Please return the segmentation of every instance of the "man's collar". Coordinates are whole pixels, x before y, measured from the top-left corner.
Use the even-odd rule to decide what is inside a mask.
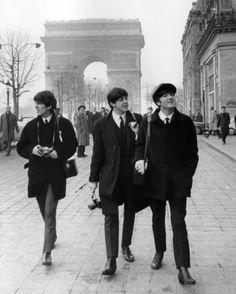
[[[47,117],[42,117],[43,123],[44,121],[44,124],[46,119],[48,123],[50,122],[52,118],[52,114],[51,114]]]
[[[166,118],[169,118],[169,121],[171,121],[174,114],[174,111],[169,115],[168,116],[165,114],[160,110],[158,114],[161,120],[164,121],[165,121]]]
[[[120,115],[119,115],[113,111],[112,112],[113,118],[119,119],[121,116],[124,121],[125,121],[126,117],[126,111],[124,114]]]

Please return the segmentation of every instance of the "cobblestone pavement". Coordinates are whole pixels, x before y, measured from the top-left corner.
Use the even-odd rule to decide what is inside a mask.
[[[199,136],[200,141],[204,142],[212,148],[225,155],[236,162],[236,137],[235,135],[231,136],[228,136],[226,139],[226,144],[224,145],[222,144],[222,140],[217,137],[218,136],[212,136],[212,135],[207,138],[203,136]]]
[[[103,217],[99,208],[91,212],[87,206],[90,202],[90,198],[87,184],[91,154],[91,146],[86,152],[90,155],[84,159],[77,159],[79,170],[79,176],[68,180],[67,197],[59,202],[57,221],[58,237],[57,244],[52,254],[53,264],[50,268],[41,265],[41,254],[43,238],[43,223],[35,199],[28,199],[26,195],[27,171],[22,168],[26,160],[19,157],[14,149],[10,157],[5,157],[4,153],[0,152],[0,233],[1,237],[0,248],[0,294],[45,294],[118,293],[153,293],[160,294],[164,293],[227,294],[236,294],[236,180],[236,163],[199,140],[200,154],[200,160],[197,172],[195,176],[191,199],[188,199],[188,211],[187,222],[189,234],[191,257],[191,273],[198,283],[193,286],[181,286],[177,279],[177,272],[175,268],[171,241],[172,235],[168,210],[166,223],[167,229],[167,241],[168,247],[164,259],[163,267],[158,271],[151,270],[150,263],[154,254],[154,245],[151,224],[151,214],[149,208],[137,214],[132,249],[136,258],[135,262],[131,264],[123,260],[121,255],[118,259],[118,268],[114,277],[103,277],[101,273],[106,261],[104,240]]]

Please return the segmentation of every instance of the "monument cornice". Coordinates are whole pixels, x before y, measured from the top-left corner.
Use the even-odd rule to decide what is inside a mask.
[[[143,35],[109,35],[105,36],[47,36],[41,37],[41,41],[45,43],[48,42],[53,41],[51,42],[64,41],[79,41],[98,40],[119,40],[119,41],[123,39],[124,40],[138,40],[142,42],[144,47],[144,39]]]
[[[230,13],[223,13],[214,15],[211,20],[208,26],[202,36],[197,46],[197,56],[200,57],[203,55],[208,46],[217,34],[224,33],[232,32],[236,32],[236,15],[235,11]]]
[[[111,74],[115,73],[113,74],[126,74],[126,75],[130,73],[131,74],[141,74],[141,70],[133,69],[117,69],[113,68],[115,69],[109,68],[111,69],[107,70],[107,73]]]

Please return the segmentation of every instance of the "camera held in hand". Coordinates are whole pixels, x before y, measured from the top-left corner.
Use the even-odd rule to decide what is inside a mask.
[[[101,208],[101,201],[97,199],[92,199],[92,203],[88,205],[88,207],[90,210],[94,210],[96,208]]]
[[[52,147],[42,146],[38,146],[38,147],[42,153],[42,156],[46,158],[49,157],[50,153],[54,150],[53,149]]]

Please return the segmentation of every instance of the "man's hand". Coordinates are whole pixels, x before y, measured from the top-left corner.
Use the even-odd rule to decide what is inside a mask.
[[[140,125],[136,122],[130,122],[129,125],[131,129],[135,134],[136,136],[138,134],[139,126]]]
[[[58,157],[57,151],[55,150],[51,150],[53,151],[49,154],[49,158],[50,157],[53,159],[57,159]]]
[[[98,182],[89,182],[89,188],[92,194],[94,194],[96,189],[98,185]]]
[[[141,172],[142,176],[147,168],[147,161],[144,165],[144,160],[140,160],[136,162],[135,164],[135,168],[140,174]]]
[[[36,156],[42,157],[43,156],[43,152],[42,147],[43,146],[37,145],[33,148],[32,153]]]

